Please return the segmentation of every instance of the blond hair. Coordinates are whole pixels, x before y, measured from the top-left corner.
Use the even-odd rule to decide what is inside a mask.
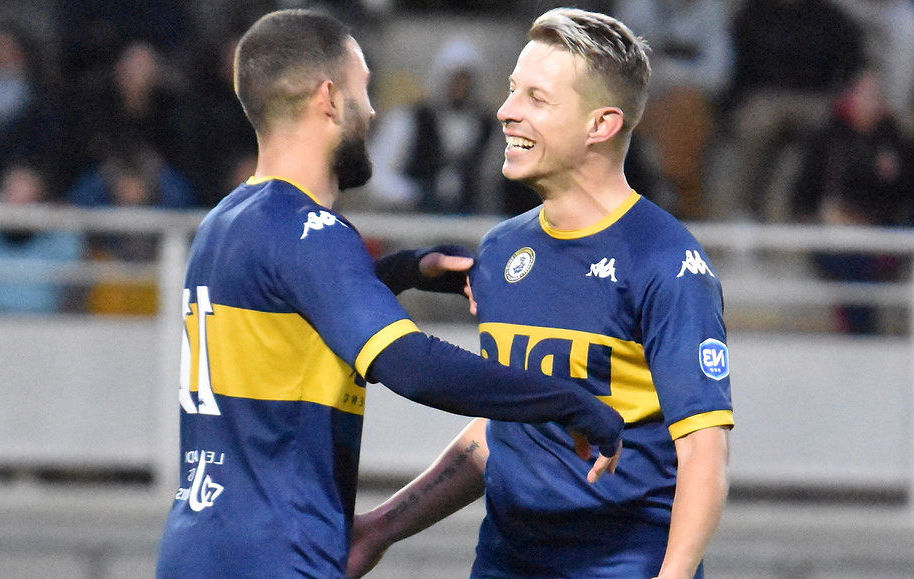
[[[637,36],[622,22],[604,14],[571,8],[555,8],[543,14],[535,20],[527,34],[529,40],[557,46],[581,58],[586,65],[586,75],[580,79],[582,85],[578,91],[599,106],[615,106],[623,110],[623,130],[630,132],[641,119],[647,97],[647,88],[651,72],[648,56],[649,47],[644,39]]]

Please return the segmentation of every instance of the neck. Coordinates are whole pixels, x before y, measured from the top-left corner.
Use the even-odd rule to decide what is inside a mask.
[[[331,167],[333,147],[329,138],[321,138],[321,132],[303,124],[274,130],[265,137],[258,137],[258,157],[254,178],[278,177],[290,181],[305,188],[325,207],[331,207],[339,195],[338,180]]]
[[[630,195],[632,190],[620,166],[616,169],[594,172],[589,179],[586,173],[580,175],[561,186],[551,186],[545,184],[537,189],[542,199],[545,218],[551,226],[561,230],[579,230],[598,223],[619,207]]]

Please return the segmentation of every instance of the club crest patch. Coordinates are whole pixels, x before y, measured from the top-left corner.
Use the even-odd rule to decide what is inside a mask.
[[[707,339],[700,344],[699,349],[699,361],[702,372],[708,377],[717,380],[721,380],[729,375],[729,357],[727,345],[717,339]]]
[[[519,281],[525,277],[533,267],[535,260],[535,253],[531,247],[525,247],[516,251],[509,259],[504,270],[504,278],[510,283],[514,283]]]

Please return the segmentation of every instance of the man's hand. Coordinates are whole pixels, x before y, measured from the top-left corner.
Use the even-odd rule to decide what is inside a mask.
[[[379,279],[383,283],[396,295],[408,289],[414,289],[433,292],[466,295],[467,272],[473,265],[474,261],[469,250],[459,245],[440,245],[432,247],[412,250],[401,250],[380,258],[375,263],[375,272]]]
[[[471,253],[464,247],[456,245],[439,245],[428,249],[419,260],[418,267],[421,278],[416,284],[417,288],[426,291],[467,295],[468,280],[467,273],[474,264],[474,260]]]
[[[601,476],[605,473],[613,474],[618,464],[622,450],[622,442],[620,438],[616,453],[609,457],[599,454],[592,468],[588,473],[587,478],[588,482],[592,484]],[[574,442],[576,454],[583,460],[587,461],[591,458],[592,452],[591,446],[586,437],[578,433],[571,433]]]
[[[356,514],[354,517],[351,534],[351,541],[346,573],[346,578],[358,578],[363,576],[373,569],[380,561],[389,545],[383,542],[379,538],[380,533],[376,532],[375,525],[380,521],[375,519],[370,513],[360,515]]]
[[[437,251],[434,251],[425,255],[420,259],[419,266],[420,273],[425,277],[430,278],[436,278],[448,272],[467,272],[472,266],[474,262],[473,258],[460,255],[451,255]]]

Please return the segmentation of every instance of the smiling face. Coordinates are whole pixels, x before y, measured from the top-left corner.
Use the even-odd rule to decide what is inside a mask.
[[[584,64],[581,59],[556,46],[531,40],[519,55],[516,66],[509,80],[509,94],[497,113],[507,140],[503,173],[509,179],[523,182],[541,192],[553,185],[560,186],[573,175],[587,151],[587,140],[590,115],[576,87],[576,80],[583,71]]]

